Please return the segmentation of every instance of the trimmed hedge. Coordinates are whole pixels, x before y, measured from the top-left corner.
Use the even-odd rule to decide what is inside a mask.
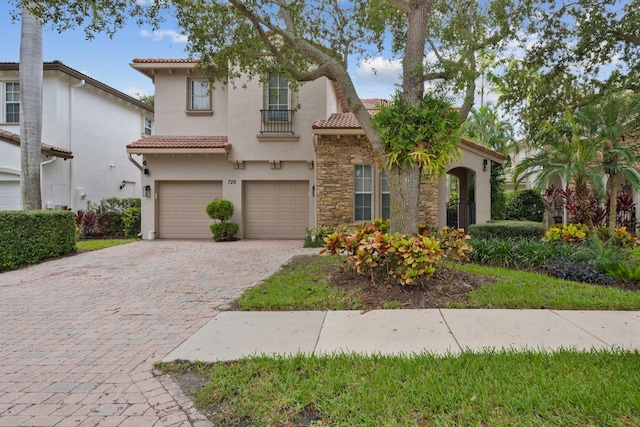
[[[546,231],[545,224],[541,222],[523,221],[515,221],[506,220],[502,221],[495,221],[479,224],[474,224],[469,227],[469,235],[475,239],[485,239],[493,237],[505,238],[514,237],[525,237],[544,238]]]
[[[0,211],[0,271],[14,269],[26,264],[33,264],[45,259],[51,258],[71,253],[76,251],[75,215],[72,211],[54,210],[56,211]]]

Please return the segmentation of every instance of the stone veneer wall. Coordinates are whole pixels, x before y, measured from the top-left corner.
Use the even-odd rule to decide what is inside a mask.
[[[372,165],[376,163],[368,142],[364,136],[346,135],[323,135],[318,137],[316,149],[316,198],[317,220],[318,225],[341,225],[353,223],[353,208],[354,194],[353,181],[354,165]],[[430,179],[423,178],[421,186],[420,207],[420,216],[419,221],[426,222],[430,225],[437,226],[438,204],[438,178]]]

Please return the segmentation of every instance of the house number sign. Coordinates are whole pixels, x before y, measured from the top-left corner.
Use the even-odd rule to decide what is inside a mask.
[[[228,184],[233,185],[231,184],[236,184],[236,180],[228,180]]]

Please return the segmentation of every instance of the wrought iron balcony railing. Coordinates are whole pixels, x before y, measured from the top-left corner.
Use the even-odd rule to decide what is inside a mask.
[[[293,114],[293,110],[260,110],[261,114],[261,128],[260,133],[290,133],[294,135],[292,118]]]

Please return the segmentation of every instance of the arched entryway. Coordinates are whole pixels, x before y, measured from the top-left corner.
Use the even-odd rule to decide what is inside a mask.
[[[448,171],[446,176],[448,192],[446,210],[446,226],[454,228],[462,228],[468,231],[469,226],[476,223],[476,190],[476,174],[473,170],[463,167],[457,167]]]

